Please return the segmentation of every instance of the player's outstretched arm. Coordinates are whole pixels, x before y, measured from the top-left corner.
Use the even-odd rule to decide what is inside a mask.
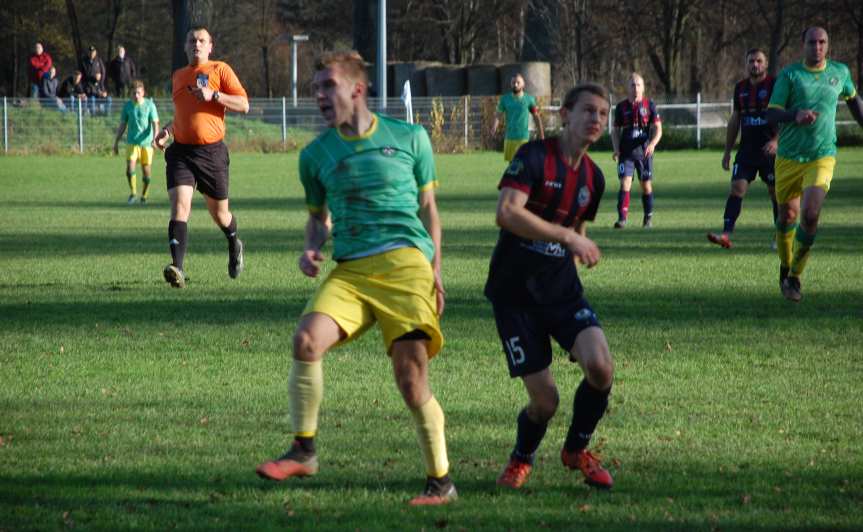
[[[855,96],[846,100],[849,110],[857,123],[863,128],[863,100],[859,95],[855,95]]]
[[[528,196],[525,192],[509,187],[503,187],[501,191],[497,208],[496,222],[501,227],[522,238],[561,243],[577,258],[589,267],[595,266],[600,259],[600,252],[596,244],[586,237],[566,227],[548,222],[531,212],[526,207]]]
[[[434,245],[434,258],[432,263],[436,293],[437,312],[439,316],[443,314],[445,303],[445,292],[442,281],[441,269],[442,259],[441,252],[442,232],[439,214],[436,204],[436,198],[433,188],[420,192],[419,199],[420,208],[419,213],[420,218],[424,226],[431,237]]]
[[[306,275],[310,277],[316,277],[320,272],[321,265],[325,259],[320,250],[329,237],[331,228],[331,221],[328,209],[325,207],[318,211],[309,213],[309,217],[305,229],[304,250],[299,259],[298,264],[301,271]]]

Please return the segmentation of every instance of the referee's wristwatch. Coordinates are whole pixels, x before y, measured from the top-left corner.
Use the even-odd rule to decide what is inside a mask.
[[[212,95],[212,100],[218,103],[220,95],[219,91],[214,91]]]

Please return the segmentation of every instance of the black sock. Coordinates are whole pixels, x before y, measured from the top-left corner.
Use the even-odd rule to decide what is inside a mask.
[[[533,464],[534,456],[547,430],[547,423],[539,424],[530,419],[526,409],[522,409],[517,419],[517,441],[511,457],[528,464]]]
[[[230,249],[233,251],[235,245],[237,241],[237,227],[236,218],[232,215],[231,220],[227,227],[220,227],[228,241]]]
[[[728,233],[733,232],[737,220],[741,211],[743,198],[736,196],[732,194],[728,197],[725,208],[724,215],[724,227],[723,232]]]
[[[565,444],[566,452],[573,452],[586,448],[599,421],[605,413],[611,388],[604,390],[596,390],[584,378],[575,393],[572,422],[569,428]]]
[[[645,220],[651,217],[653,213],[653,193],[648,194],[642,194],[642,202]]]
[[[299,445],[303,452],[314,454],[315,452],[315,445],[313,437],[307,437],[295,436],[295,440]]]
[[[171,220],[168,227],[169,244],[172,257],[172,262],[178,269],[183,270],[184,257],[186,252],[187,240],[187,222]]]

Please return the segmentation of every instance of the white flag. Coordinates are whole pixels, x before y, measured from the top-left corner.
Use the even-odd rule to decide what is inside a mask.
[[[402,93],[401,98],[405,106],[406,114],[406,122],[413,124],[412,100],[411,95],[410,85],[410,81],[406,80],[404,84]]]

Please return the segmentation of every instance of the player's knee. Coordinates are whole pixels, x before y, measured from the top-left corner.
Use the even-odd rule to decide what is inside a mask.
[[[528,408],[530,418],[536,422],[542,423],[546,423],[554,417],[560,402],[559,394],[556,388],[553,388],[541,395],[532,397]]]
[[[596,389],[604,390],[612,386],[614,369],[612,360],[610,355],[607,352],[599,356],[591,357],[584,365],[585,372],[589,383]]]
[[[819,220],[819,212],[815,209],[804,209],[802,213],[801,220],[801,224],[810,229],[816,228]]]
[[[308,330],[304,329],[298,329],[293,338],[294,359],[309,362],[315,361],[319,359],[323,353],[320,344]]]

